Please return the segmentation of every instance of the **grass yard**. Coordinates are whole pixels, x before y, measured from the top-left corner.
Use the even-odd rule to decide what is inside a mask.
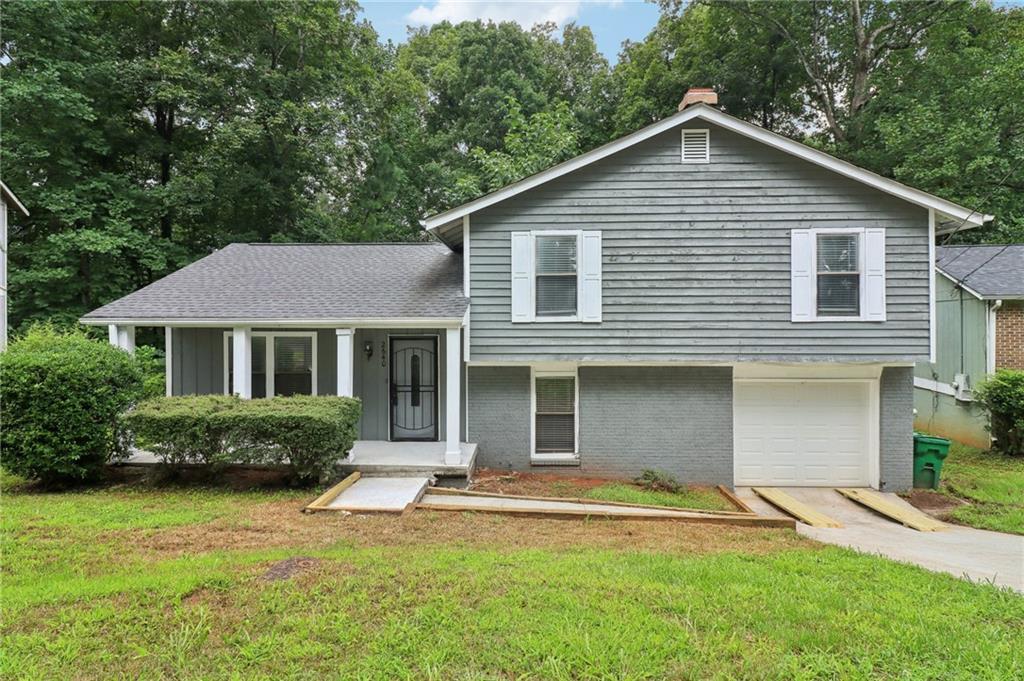
[[[731,511],[738,510],[713,487],[686,486],[676,492],[658,491],[649,490],[627,481],[612,481],[600,478],[567,477],[563,475],[484,470],[477,473],[472,490],[518,495],[575,498],[696,509]]]
[[[944,494],[969,503],[950,509],[948,515],[953,521],[979,528],[1019,534],[1024,534],[1024,459],[1007,457],[993,452],[987,452],[954,442],[949,456],[944,463],[940,491]]]
[[[223,491],[126,485],[89,492],[45,494],[14,490],[6,478],[2,504],[3,607],[0,678],[155,678],[564,679],[745,678],[768,679],[1008,679],[1024,677],[1024,597],[1005,591],[811,542],[789,531],[654,522],[568,521],[418,512],[402,517],[303,515],[297,511],[313,494]]]

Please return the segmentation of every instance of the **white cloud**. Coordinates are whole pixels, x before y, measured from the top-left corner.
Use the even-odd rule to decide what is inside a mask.
[[[413,25],[420,26],[429,25],[443,21],[455,23],[480,19],[498,22],[505,21],[515,22],[527,29],[538,23],[553,22],[561,26],[578,17],[583,2],[578,0],[553,0],[541,1],[521,0],[506,2],[479,0],[436,0],[432,6],[421,5],[406,16],[407,20]],[[617,5],[621,0],[606,0],[603,4]]]

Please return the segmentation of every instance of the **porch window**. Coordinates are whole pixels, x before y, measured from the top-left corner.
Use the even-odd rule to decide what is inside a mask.
[[[276,333],[253,333],[251,342],[252,364],[252,398],[262,398],[268,396],[311,395],[316,393],[316,332],[280,332]],[[225,394],[232,394],[234,385],[232,333],[225,333]]]
[[[572,375],[536,375],[534,382],[535,419],[534,428],[535,435],[534,448],[535,458],[560,458],[574,455],[576,450],[576,414],[577,410],[576,377]]]

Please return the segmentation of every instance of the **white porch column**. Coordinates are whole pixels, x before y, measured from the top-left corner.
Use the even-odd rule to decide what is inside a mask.
[[[446,442],[445,465],[458,465],[461,461],[460,435],[461,411],[460,397],[461,393],[461,328],[447,328],[446,334],[445,370],[446,382]]]
[[[235,327],[232,332],[233,354],[233,393],[244,399],[250,399],[252,394],[251,375],[252,358],[251,353],[251,344],[252,332],[251,327]]]
[[[340,328],[336,330],[337,358],[337,396],[353,397],[354,375],[354,329],[346,328]]]
[[[173,344],[172,327],[166,325],[165,330],[165,395],[169,397],[173,395],[173,361],[172,354]]]
[[[134,353],[135,347],[135,326],[113,325],[108,325],[108,339],[110,344],[129,353]]]

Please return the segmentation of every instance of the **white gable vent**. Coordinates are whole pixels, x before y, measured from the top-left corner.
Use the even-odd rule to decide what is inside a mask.
[[[709,138],[709,130],[705,129],[684,129],[682,132],[682,163],[708,163],[710,155]]]

